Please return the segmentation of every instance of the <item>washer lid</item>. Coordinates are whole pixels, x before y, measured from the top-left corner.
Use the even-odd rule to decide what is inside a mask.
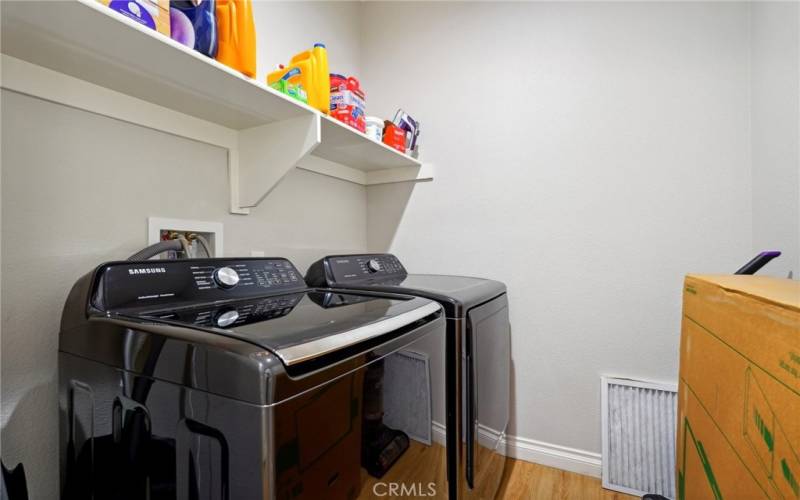
[[[497,281],[473,277],[429,274],[409,274],[396,256],[389,254],[356,254],[329,256],[312,264],[306,274],[306,282],[311,286],[326,286],[339,289],[368,290],[416,295],[438,301],[442,304],[448,317],[463,317],[469,309],[504,294],[507,290],[504,284]]]
[[[409,274],[403,279],[393,284],[407,293],[417,292],[444,295],[466,302],[476,296],[482,298],[495,296],[505,292],[505,286],[500,282],[481,278],[460,276],[425,274]]]
[[[227,303],[184,308],[179,310],[157,310],[140,313],[136,316],[168,323],[202,329],[255,344],[273,352],[288,366],[306,361],[371,340],[375,340],[384,335],[396,333],[425,322],[426,318],[440,311],[441,305],[426,299],[400,296],[377,296],[312,290],[296,293],[277,295]]]
[[[500,282],[481,278],[460,276],[424,274],[410,274],[403,277],[394,278],[390,277],[383,280],[376,280],[367,284],[358,284],[351,288],[358,290],[372,290],[384,292],[409,294],[434,300],[442,304],[448,317],[463,317],[469,309],[506,293],[506,286]],[[343,287],[350,287],[349,283]]]

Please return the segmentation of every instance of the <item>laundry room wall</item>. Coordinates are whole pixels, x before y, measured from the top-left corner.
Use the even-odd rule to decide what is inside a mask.
[[[350,75],[360,73],[360,37],[361,13],[360,2],[356,2],[256,1],[253,9],[257,35],[258,79],[264,82],[268,73],[276,69],[278,64],[287,64],[291,56],[304,50],[312,48],[314,43],[323,43],[327,45],[330,71]]]
[[[297,169],[292,171],[249,216],[229,215],[225,150],[4,90],[2,94],[2,263],[1,272],[2,304],[2,357],[0,419],[3,462],[8,466],[24,463],[32,500],[58,499],[58,414],[56,378],[58,333],[61,308],[74,280],[105,260],[122,259],[147,244],[147,216],[158,216],[223,222],[226,255],[249,255],[252,249],[290,258],[303,270],[321,254],[363,252],[366,247],[366,196],[364,187]],[[341,23],[357,19],[346,14],[357,12],[349,3],[312,4],[258,3],[257,8],[261,73],[317,40],[326,41],[331,49],[331,66],[358,71],[357,31]],[[330,213],[337,214],[336,224],[330,224]],[[139,145],[131,155],[130,144]]]
[[[399,105],[422,122],[422,157],[436,165],[436,180],[410,189],[405,185],[368,187],[369,249],[397,253],[411,271],[478,275],[503,280],[509,288],[512,335],[514,408],[510,432],[517,455],[597,474],[600,445],[600,376],[604,374],[660,381],[676,381],[682,284],[685,273],[730,273],[752,256],[749,81],[749,11],[746,3],[630,2],[439,3],[363,3],[362,66],[369,114],[391,117]]]
[[[800,279],[800,89],[800,2],[755,2],[751,5],[752,55],[752,151],[753,173],[753,236],[755,252],[767,249],[780,249],[784,254],[764,269],[763,273],[785,277],[791,272],[795,279]]]

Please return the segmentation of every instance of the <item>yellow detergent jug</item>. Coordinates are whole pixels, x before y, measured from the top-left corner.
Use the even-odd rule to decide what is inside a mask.
[[[317,76],[315,80],[315,84],[318,89],[318,101],[319,109],[328,115],[330,111],[330,77],[326,45],[317,42],[312,50],[315,57],[316,63]]]
[[[316,99],[316,95],[313,76],[314,76],[313,60],[309,58],[304,60],[294,61],[286,67],[279,69],[268,74],[266,83],[272,87],[274,83],[282,79],[286,80],[294,85],[302,86],[308,105],[317,109]]]
[[[311,50],[307,50],[293,56],[288,67],[299,67],[308,68],[308,86],[304,84],[308,99],[308,104],[312,107],[319,109],[320,107],[318,100],[319,93],[317,83],[317,77],[318,77],[315,58]]]
[[[251,0],[216,0],[216,15],[218,30],[218,47],[216,59],[220,62],[252,78],[256,77],[256,37]]]
[[[308,61],[311,67],[313,87],[308,87],[307,90],[309,105],[317,109],[326,114],[330,112],[330,78],[327,57],[326,47],[320,43],[316,43],[313,49],[304,51],[291,58],[291,65],[299,64]]]

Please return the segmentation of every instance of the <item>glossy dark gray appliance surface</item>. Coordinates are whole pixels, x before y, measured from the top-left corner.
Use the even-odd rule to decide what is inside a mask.
[[[293,265],[284,259],[209,259],[203,260],[106,263],[77,282],[65,304],[59,341],[60,435],[62,498],[129,499],[352,498],[361,491],[361,411],[365,369],[403,349],[425,350],[444,342],[444,322],[439,305],[407,296],[380,294],[349,294],[306,288]],[[214,272],[221,268],[235,269],[240,281],[228,289],[215,282]],[[299,347],[319,349],[294,358],[286,354]]]
[[[448,317],[463,318],[468,310],[489,300],[506,293],[506,286],[501,282],[476,277],[430,274],[409,274],[398,258],[390,254],[353,255],[329,256],[312,264],[306,274],[305,279],[308,285],[317,287],[334,286],[338,288],[351,288],[355,290],[375,290],[394,293],[410,294],[435,300],[443,306]]]
[[[510,412],[510,332],[506,286],[501,282],[473,277],[427,274],[409,274],[396,256],[390,254],[331,255],[312,264],[305,276],[307,284],[314,286],[327,286],[342,290],[368,290],[391,293],[409,294],[437,301],[443,306],[447,319],[447,346],[446,351],[448,476],[451,498],[493,498],[498,490],[504,467],[506,453],[506,433]]]

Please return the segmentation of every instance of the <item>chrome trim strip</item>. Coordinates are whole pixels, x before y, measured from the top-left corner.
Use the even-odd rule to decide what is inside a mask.
[[[289,366],[316,358],[337,350],[390,332],[404,327],[441,310],[441,306],[437,303],[431,302],[416,309],[373,323],[369,324],[341,333],[325,337],[275,351],[284,363]]]

